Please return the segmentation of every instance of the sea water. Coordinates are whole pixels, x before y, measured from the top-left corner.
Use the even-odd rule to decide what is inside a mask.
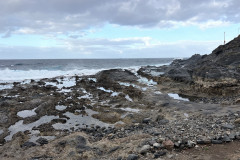
[[[154,59],[58,59],[24,60],[0,60],[0,83],[19,81],[27,80],[32,79],[51,78],[59,76],[89,75],[93,75],[102,70],[109,69],[119,68],[124,69],[136,70],[143,66],[151,65],[158,66],[171,63],[173,59],[171,58],[156,58]]]

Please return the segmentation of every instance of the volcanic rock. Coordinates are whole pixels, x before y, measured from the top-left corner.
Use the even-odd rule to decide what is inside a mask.
[[[236,103],[239,97],[236,96],[240,94],[240,66],[240,36],[237,37],[225,45],[221,45],[214,50],[211,54],[202,56],[198,54],[194,55],[188,59],[182,59],[174,60],[169,66],[153,67],[152,66],[142,67],[139,71],[138,69],[138,74],[154,80],[161,84],[163,89],[176,92],[180,94],[194,98],[194,100],[199,99],[200,101],[203,97],[210,100],[214,101],[212,97],[223,97],[226,99],[233,98],[229,103]],[[222,101],[226,102],[225,100]]]

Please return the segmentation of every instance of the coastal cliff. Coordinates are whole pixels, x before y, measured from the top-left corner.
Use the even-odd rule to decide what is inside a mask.
[[[214,98],[212,101],[220,101],[225,103],[227,101],[230,103],[238,103],[238,96],[240,93],[240,36],[237,37],[225,45],[221,45],[214,50],[208,55],[202,55],[196,54],[188,59],[180,60],[174,60],[169,66],[153,67],[152,66],[142,67],[138,72],[139,74],[149,78],[153,79],[159,83],[164,90],[176,91],[175,92],[183,95],[192,97],[198,100],[201,99],[205,99],[209,101]]]

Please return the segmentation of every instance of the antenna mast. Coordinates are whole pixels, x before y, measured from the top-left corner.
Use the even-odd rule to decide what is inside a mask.
[[[225,31],[224,33],[224,46],[226,42],[225,39]]]

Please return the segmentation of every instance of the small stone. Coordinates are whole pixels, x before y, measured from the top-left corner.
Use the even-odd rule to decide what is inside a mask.
[[[225,135],[222,140],[224,142],[228,142],[226,143],[231,142],[231,139],[229,138],[230,137]]]
[[[151,146],[149,145],[145,145],[140,149],[139,153],[142,154],[146,154],[151,148]]]
[[[134,154],[130,154],[127,159],[128,160],[138,160],[139,156],[138,158],[138,155]]]
[[[154,157],[155,159],[160,157],[166,155],[166,152],[164,151],[160,151],[156,153],[155,152]]]
[[[230,130],[234,129],[234,125],[228,124],[224,124],[220,127],[223,129],[230,129]]]
[[[163,146],[167,149],[170,150],[174,148],[174,143],[170,140],[165,141],[163,142]]]
[[[157,141],[159,143],[163,143],[161,142],[165,141],[165,138],[161,137],[159,137]]]
[[[77,146],[78,145],[85,146],[86,144],[87,143],[85,138],[81,136],[77,136],[75,139],[76,141]]]
[[[157,143],[154,143],[153,146],[155,148],[161,148],[161,144]]]
[[[212,140],[212,144],[222,144],[224,142],[221,140]]]
[[[26,142],[20,146],[23,148],[28,148],[36,146],[36,144],[32,142]]]
[[[153,146],[154,142],[155,143],[157,142],[153,140],[149,141],[148,140],[148,144],[152,146]]]
[[[156,136],[160,135],[162,133],[155,131],[154,131],[153,135]]]
[[[175,156],[172,155],[171,154],[167,155],[168,158],[171,159]]]
[[[194,142],[190,140],[188,140],[187,144],[188,148],[192,148],[196,145],[195,142]]]
[[[116,159],[118,160],[122,160],[122,157],[121,156]]]
[[[159,106],[164,107],[165,107],[169,105],[169,103],[163,103]]]
[[[156,116],[155,121],[157,122],[164,119],[164,115],[162,114],[160,114]]]
[[[203,138],[205,139],[201,139],[197,140],[197,144],[210,144],[211,142],[211,140],[207,139]]]
[[[110,150],[108,153],[110,154],[114,152],[120,148],[121,147],[117,146],[115,147],[114,147],[111,149]]]
[[[161,125],[165,125],[170,122],[168,121],[170,120],[165,119],[163,119],[159,121],[158,124]]]
[[[179,148],[181,144],[181,142],[179,141],[177,142],[175,142],[174,145],[176,148]]]
[[[235,139],[236,135],[236,134],[231,133],[229,136],[230,139],[233,140]]]
[[[48,144],[48,140],[46,138],[42,138],[42,137],[38,139],[35,141],[41,145]]]
[[[240,124],[240,118],[239,118],[235,120],[234,123],[234,124],[239,126]]]
[[[151,118],[144,118],[142,122],[145,123],[149,123],[151,120]]]

